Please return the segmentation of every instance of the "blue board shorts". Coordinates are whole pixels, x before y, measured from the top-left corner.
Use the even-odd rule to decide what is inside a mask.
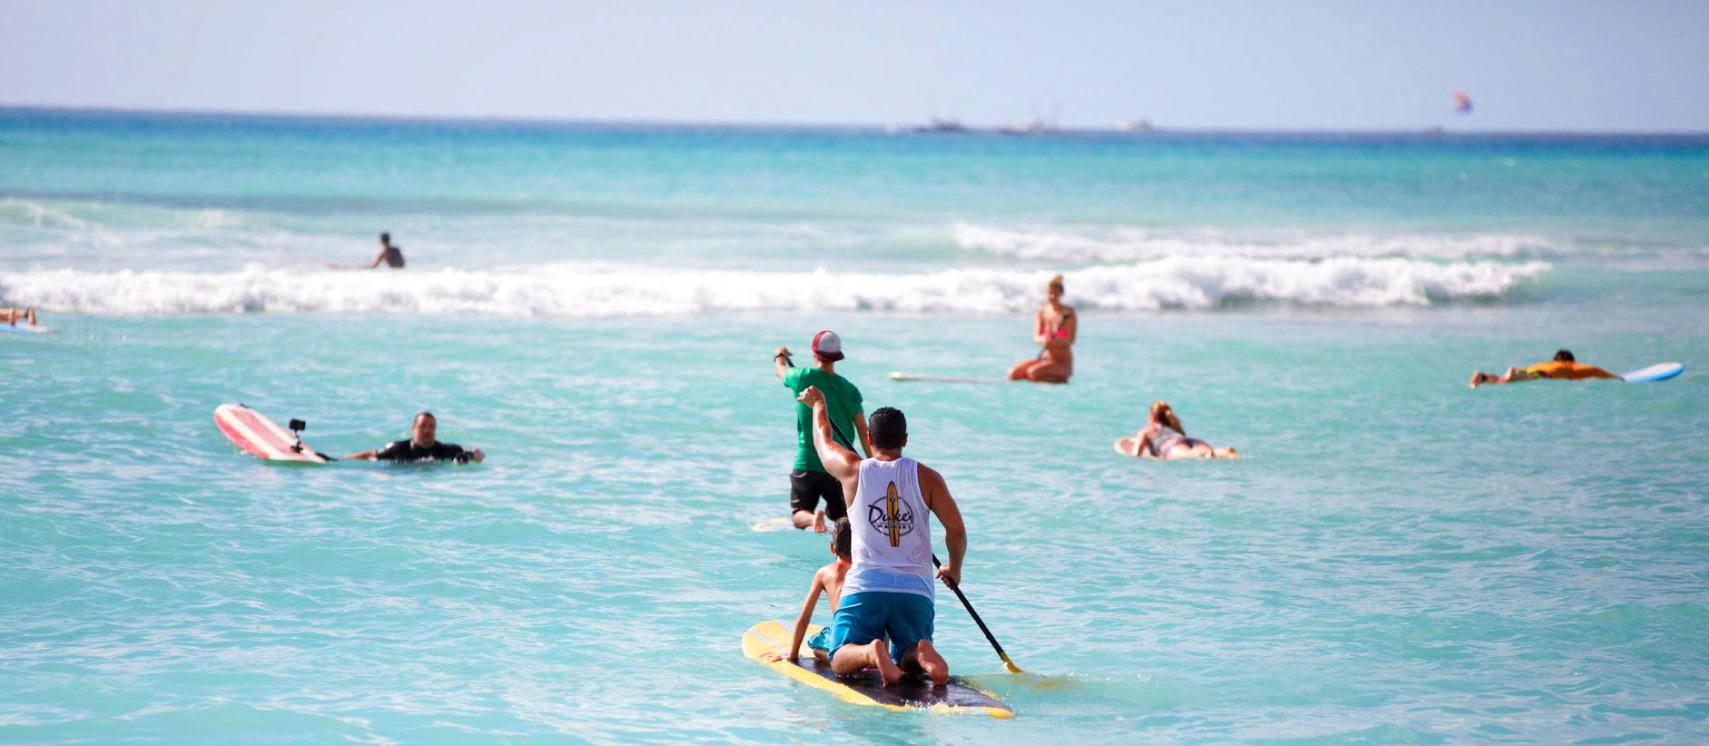
[[[809,649],[821,651],[830,652],[830,628],[822,628],[806,642]]]
[[[913,649],[921,640],[932,640],[935,612],[933,598],[921,594],[877,591],[865,591],[841,597],[831,628],[830,654],[834,655],[845,644],[859,645],[886,638],[890,641],[890,657],[900,665],[903,654]]]

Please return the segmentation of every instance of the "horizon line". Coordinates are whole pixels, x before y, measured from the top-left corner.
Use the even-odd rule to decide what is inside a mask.
[[[1248,134],[1371,135],[1417,134],[1447,135],[1709,137],[1709,130],[1465,129],[1432,124],[1409,128],[1391,127],[1349,128],[1286,127],[1278,128],[1224,126],[1167,127],[1145,118],[1130,120],[1152,122],[1150,130],[1124,130],[1116,126],[1058,126],[1041,132],[1003,133],[1000,128],[1007,125],[969,125],[958,119],[929,118],[901,123],[842,123],[745,120],[642,119],[588,117],[584,118],[560,118],[504,115],[421,115],[415,114],[185,108],[130,108],[96,105],[41,104],[0,102],[0,111],[22,111],[289,119],[528,125],[601,125],[614,126],[731,128],[874,131],[884,133],[911,133],[934,121],[954,122],[967,128],[961,133],[917,133],[922,134],[1002,134],[1018,138],[1058,133],[1173,134]]]

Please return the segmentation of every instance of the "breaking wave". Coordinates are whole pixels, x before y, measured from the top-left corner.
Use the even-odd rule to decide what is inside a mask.
[[[1500,257],[1506,258],[1543,255],[1557,249],[1551,241],[1538,237],[1507,234],[1416,234],[1383,235],[1362,233],[1331,234],[1280,230],[1244,233],[1210,229],[1151,230],[1129,227],[1084,227],[1031,230],[1004,229],[959,222],[952,226],[953,238],[959,248],[1021,259],[1079,264],[1141,261],[1169,257],[1235,257],[1281,259],[1394,258],[1453,260]]]
[[[252,265],[236,272],[33,270],[0,272],[0,305],[33,306],[56,312],[118,315],[309,312],[463,314],[558,317],[685,315],[698,313],[854,311],[973,314],[1010,314],[1035,308],[1049,272],[1012,269],[961,269],[909,274],[693,270],[597,263],[561,263],[501,271],[458,270],[383,272],[292,271]],[[1249,302],[1341,307],[1419,306],[1461,300],[1498,299],[1549,270],[1549,263],[1484,261],[1437,262],[1394,258],[1309,260],[1169,257],[1127,264],[1095,266],[1067,272],[1068,301],[1088,310],[1212,309]]]

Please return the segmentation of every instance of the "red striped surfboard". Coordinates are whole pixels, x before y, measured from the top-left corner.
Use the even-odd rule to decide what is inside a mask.
[[[268,460],[326,463],[324,459],[305,443],[299,452],[291,448],[297,441],[292,434],[264,416],[243,405],[229,403],[218,406],[214,413],[214,419],[221,432],[244,452]]]

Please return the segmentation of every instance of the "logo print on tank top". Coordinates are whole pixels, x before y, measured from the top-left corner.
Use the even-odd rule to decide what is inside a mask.
[[[901,537],[911,533],[914,527],[914,516],[911,508],[902,501],[894,482],[890,482],[883,502],[876,501],[869,505],[868,518],[869,522],[876,530],[887,535],[891,547],[899,547]]]

